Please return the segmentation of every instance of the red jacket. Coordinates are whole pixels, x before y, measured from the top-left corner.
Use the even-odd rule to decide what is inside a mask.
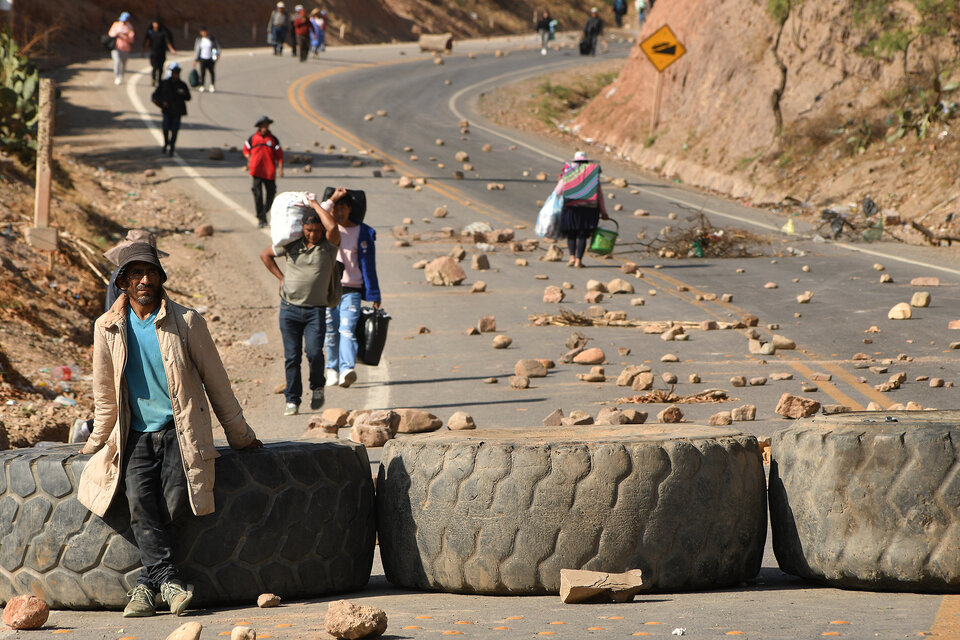
[[[306,36],[310,35],[312,25],[306,15],[305,11],[301,11],[297,18],[294,21],[294,31],[297,36]]]
[[[283,161],[283,152],[279,141],[271,132],[264,136],[258,130],[244,142],[243,155],[248,158],[249,172],[251,176],[257,177],[268,180],[276,180],[276,167],[278,163]]]

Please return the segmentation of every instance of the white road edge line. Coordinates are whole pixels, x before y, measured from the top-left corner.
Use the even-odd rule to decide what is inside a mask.
[[[461,89],[452,95],[448,102],[448,107],[457,119],[467,119],[457,107],[457,103],[463,95],[485,85],[497,83],[507,78],[526,75],[540,75],[546,70],[567,65],[556,63],[539,67],[535,70],[525,69],[504,74],[482,81]],[[780,233],[780,227],[707,208],[672,196],[668,196],[639,186],[639,191],[655,197],[698,209],[710,214]],[[903,263],[935,270],[960,276],[959,270],[879,252],[842,243],[831,243],[834,246]],[[471,122],[471,127],[491,134],[523,147],[555,162],[564,162],[564,159],[497,130]]]
[[[390,407],[390,387],[384,383],[390,380],[389,359],[383,358],[379,366],[365,368],[369,375],[370,385],[367,389],[365,406],[381,407],[386,408]],[[253,225],[257,226],[257,219],[232,199],[217,188],[178,156],[173,157],[181,169],[209,194],[224,204],[228,209]],[[163,143],[162,130],[157,125],[155,120],[145,108],[136,91],[137,84],[151,69],[146,68],[132,74],[132,79],[126,83],[127,96],[159,146]],[[262,232],[269,237],[269,234],[265,228]]]

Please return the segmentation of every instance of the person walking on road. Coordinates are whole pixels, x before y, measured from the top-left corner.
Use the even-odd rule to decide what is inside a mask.
[[[588,243],[599,225],[599,219],[609,220],[606,209],[599,178],[601,171],[599,164],[590,162],[584,152],[577,151],[572,161],[564,164],[558,183],[555,189],[558,195],[563,198],[563,208],[560,215],[560,232],[567,240],[569,259],[568,266],[579,268],[583,267],[582,259]]]
[[[268,246],[259,255],[266,268],[280,281],[280,302],[279,320],[285,363],[285,401],[284,416],[297,415],[303,392],[301,376],[301,349],[305,350],[309,372],[308,380],[311,391],[311,410],[320,409],[324,403],[324,359],[323,348],[325,325],[325,308],[340,301],[331,298],[332,280],[341,276],[336,257],[340,240],[339,228],[332,215],[337,203],[347,194],[345,189],[337,188],[329,199],[318,205],[315,196],[309,199],[310,208],[302,216],[303,236],[286,245]],[[276,262],[277,255],[286,257],[286,271],[282,273]]]
[[[647,1],[645,0],[635,0],[635,8],[637,13],[638,23],[638,27],[642,27],[645,20],[648,8]]]
[[[602,34],[604,26],[602,18],[599,15],[598,8],[594,7],[591,10],[590,15],[583,28],[583,39],[587,44],[587,48],[590,55],[595,55],[599,38]]]
[[[167,51],[176,56],[176,51],[173,45],[173,37],[171,31],[157,18],[146,31],[143,46],[143,52],[150,51],[150,60],[152,69],[151,76],[152,86],[156,86],[162,78]]]
[[[325,37],[327,25],[327,11],[314,8],[310,14],[310,20],[313,26],[311,33],[311,48],[315,57],[319,58],[319,52],[325,51]]]
[[[129,601],[124,610],[123,617],[155,616],[158,604],[165,604],[174,615],[183,615],[193,596],[193,589],[182,581],[173,560],[175,540],[190,511],[199,517],[214,512],[214,468],[217,455],[210,415],[211,405],[232,449],[251,449],[263,446],[246,420],[202,315],[169,299],[163,287],[167,277],[155,249],[149,243],[137,242],[125,247],[121,254],[118,282],[124,291],[108,312],[101,315],[95,323],[93,355],[94,428],[80,453],[93,454],[83,469],[78,486],[78,501],[102,518],[121,487],[125,490],[133,536],[139,550],[142,567],[136,587],[128,593]]]
[[[191,96],[188,86],[180,78],[181,66],[176,62],[171,62],[168,67],[169,73],[168,77],[160,81],[152,96],[152,101],[162,109],[162,128],[164,141],[162,152],[172,157],[175,152],[175,147],[182,117],[187,114],[186,102],[190,100]]]
[[[124,10],[116,21],[112,24],[108,32],[108,36],[115,38],[114,48],[110,51],[113,62],[114,85],[121,85],[126,65],[132,49],[135,37],[135,31],[130,22],[130,14]]]
[[[290,18],[287,12],[283,1],[279,1],[271,14],[268,22],[267,31],[274,49],[274,55],[282,55],[284,45],[290,25]]]
[[[618,28],[622,28],[623,24],[623,16],[627,13],[628,9],[627,0],[612,0],[612,6],[615,18],[615,22]]]
[[[299,58],[301,62],[305,62],[309,54],[310,46],[311,34],[313,30],[313,24],[310,20],[304,8],[300,7],[294,21],[294,31],[299,51]]]
[[[257,220],[260,227],[265,227],[267,223],[267,213],[271,208],[276,192],[276,177],[283,178],[283,151],[279,141],[271,132],[269,127],[273,122],[270,118],[264,115],[256,123],[257,131],[245,141],[243,151],[248,163],[248,170],[253,179],[252,189],[253,193]]]
[[[196,38],[194,48],[194,68],[199,67],[200,81],[199,92],[204,92],[207,72],[209,72],[210,78],[210,82],[209,91],[212,93],[216,91],[215,86],[215,66],[220,56],[221,51],[220,46],[215,37],[211,36],[207,27],[203,26],[200,30],[200,35]]]
[[[358,342],[354,331],[358,321],[363,300],[372,301],[374,309],[380,309],[381,297],[376,269],[375,246],[376,232],[363,222],[366,211],[366,199],[355,198],[350,191],[334,205],[333,216],[338,226],[340,237],[338,260],[344,266],[342,280],[342,296],[338,305],[328,305],[326,309],[326,335],[324,345],[326,357],[326,386],[348,387],[356,381],[357,375],[355,370],[358,350]],[[333,189],[328,187],[323,197],[332,196]]]
[[[547,49],[548,43],[552,36],[551,19],[548,11],[544,10],[541,15],[536,27],[541,43],[541,55],[547,55]]]

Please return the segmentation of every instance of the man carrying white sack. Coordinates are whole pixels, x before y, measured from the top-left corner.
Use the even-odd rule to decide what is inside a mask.
[[[303,392],[301,376],[301,349],[306,350],[311,394],[311,410],[321,409],[324,402],[324,355],[323,351],[326,306],[338,304],[339,299],[331,299],[339,289],[341,270],[337,268],[337,257],[340,240],[338,225],[331,214],[336,203],[347,194],[346,190],[339,186],[328,200],[318,204],[315,194],[307,194],[305,210],[301,217],[302,233],[277,234],[278,229],[270,229],[275,243],[262,251],[260,257],[265,266],[280,282],[281,301],[279,319],[285,362],[285,416],[297,415]],[[281,271],[276,262],[276,256],[286,257],[286,272]],[[277,242],[278,235],[290,235],[286,243]],[[272,227],[280,225],[279,216],[274,219]]]

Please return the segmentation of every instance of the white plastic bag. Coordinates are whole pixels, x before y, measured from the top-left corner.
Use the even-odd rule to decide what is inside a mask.
[[[302,236],[302,226],[301,219],[303,214],[309,208],[308,196],[313,195],[306,192],[283,192],[276,196],[270,209],[270,231],[272,243],[276,247],[286,245]]]
[[[563,198],[557,195],[556,191],[552,191],[549,197],[545,202],[538,215],[535,230],[536,235],[540,237],[557,239],[560,235],[560,216],[563,206]]]

